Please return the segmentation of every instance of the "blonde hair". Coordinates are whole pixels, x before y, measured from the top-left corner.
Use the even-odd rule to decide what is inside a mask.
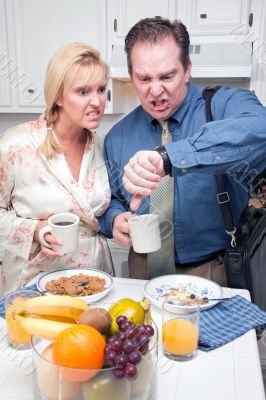
[[[100,71],[108,76],[108,66],[100,57],[99,51],[84,43],[71,43],[59,49],[48,63],[44,87],[44,95],[46,103],[45,117],[47,124],[47,137],[39,148],[40,152],[44,154],[46,158],[51,159],[56,155],[64,152],[63,146],[59,144],[54,136],[52,128],[53,124],[57,119],[58,115],[58,107],[56,103],[57,99],[63,94],[65,90],[69,88],[73,82],[76,76],[80,71],[85,73],[84,76],[85,83],[94,79],[94,78]]]

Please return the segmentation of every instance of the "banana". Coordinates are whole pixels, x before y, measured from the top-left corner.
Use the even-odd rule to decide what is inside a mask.
[[[31,298],[17,305],[16,310],[16,315],[33,314],[43,316],[47,315],[52,316],[65,317],[74,320],[78,320],[81,314],[90,307],[82,300],[74,297],[69,296],[57,295],[50,295],[48,296],[43,296]]]
[[[30,334],[33,335],[44,338],[48,340],[55,340],[58,335],[62,331],[75,325],[75,324],[61,322],[55,321],[39,318],[25,317],[21,315],[14,314],[13,316],[16,321],[20,324],[22,328]]]
[[[152,325],[151,311],[150,302],[145,298],[143,298],[142,301],[139,302],[144,309],[145,310],[144,323],[150,325]]]

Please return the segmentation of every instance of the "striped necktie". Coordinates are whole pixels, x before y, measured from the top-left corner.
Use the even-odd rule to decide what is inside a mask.
[[[150,206],[149,213],[159,214],[161,241],[162,239],[162,246],[158,251],[148,254],[148,279],[163,275],[176,273],[175,266],[174,241],[173,207],[174,205],[174,178],[168,175],[161,178],[160,187],[152,192],[150,198]],[[163,145],[172,142],[172,137],[168,127],[168,121],[158,121],[162,128],[161,144]]]

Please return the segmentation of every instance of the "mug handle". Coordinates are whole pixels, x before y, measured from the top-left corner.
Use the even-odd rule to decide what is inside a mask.
[[[46,233],[51,233],[51,229],[49,225],[47,225],[43,227],[39,230],[39,240],[41,244],[49,248],[52,248],[52,245],[45,240],[44,237]]]

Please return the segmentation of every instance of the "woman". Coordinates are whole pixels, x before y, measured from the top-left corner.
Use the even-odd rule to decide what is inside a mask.
[[[0,242],[4,249],[4,256],[1,274],[1,280],[4,292],[22,287],[39,272],[61,268],[74,267],[95,267],[113,274],[113,267],[106,239],[99,232],[98,217],[107,209],[110,199],[110,192],[106,170],[102,155],[102,140],[92,131],[98,127],[103,116],[106,100],[106,91],[108,67],[101,59],[98,51],[85,44],[79,43],[72,43],[59,50],[48,64],[44,89],[46,104],[45,113],[38,119],[10,129],[0,137]],[[72,212],[80,217],[80,228],[79,249],[75,254],[63,255],[39,243],[39,230],[46,225],[49,216],[59,212]],[[45,240],[50,243],[57,243],[57,239],[49,234],[45,234]]]

